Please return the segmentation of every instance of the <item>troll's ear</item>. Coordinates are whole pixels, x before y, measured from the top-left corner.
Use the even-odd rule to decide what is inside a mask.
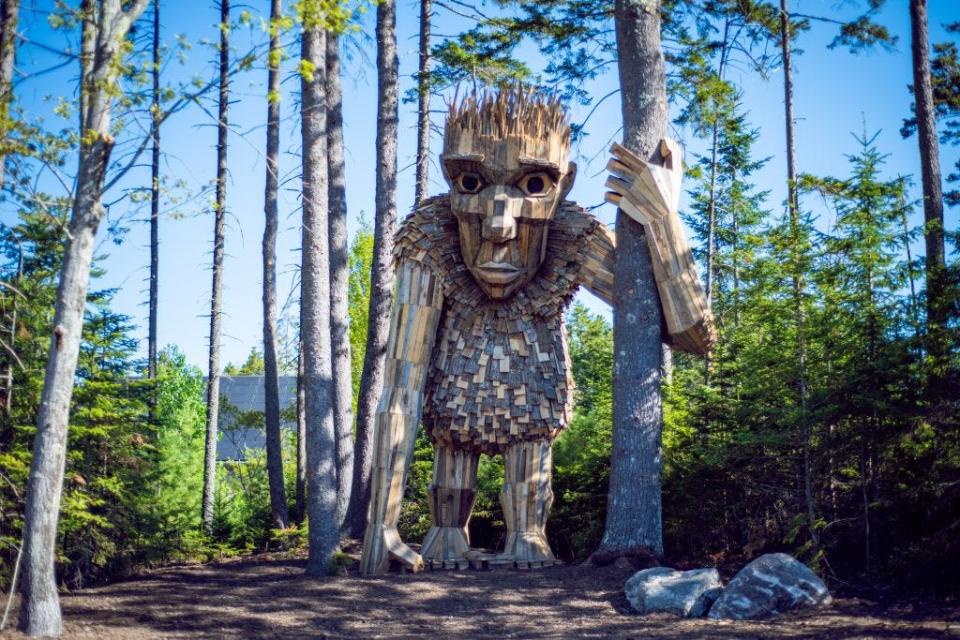
[[[567,196],[572,188],[577,174],[577,166],[575,162],[569,162],[567,173],[561,178],[559,189],[560,200],[564,200]]]

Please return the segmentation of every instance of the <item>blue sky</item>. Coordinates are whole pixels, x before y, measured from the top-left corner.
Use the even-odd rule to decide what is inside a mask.
[[[844,177],[848,169],[845,155],[858,149],[852,133],[881,131],[876,144],[888,155],[887,176],[914,174],[914,196],[919,195],[919,158],[916,139],[902,140],[898,131],[912,101],[905,87],[911,82],[908,0],[889,0],[878,20],[900,37],[896,50],[855,55],[825,48],[835,34],[834,26],[817,24],[801,38],[794,64],[798,167],[801,172]],[[163,173],[170,181],[181,180],[194,199],[182,204],[165,203],[161,229],[159,338],[161,345],[177,344],[190,362],[205,368],[207,354],[212,224],[208,196],[197,196],[212,183],[215,171],[215,130],[210,115],[195,107],[173,116],[162,128]],[[223,361],[240,362],[261,340],[261,280],[260,241],[263,228],[264,140],[266,70],[260,64],[234,78],[231,88],[228,202],[229,221],[224,279]],[[361,215],[372,222],[374,205],[376,82],[372,11],[363,21],[344,61],[344,104],[350,232],[356,229]],[[93,286],[118,289],[113,308],[132,317],[145,354],[147,281],[149,253],[146,207],[125,201],[109,208],[109,221],[102,226],[99,252],[106,275]],[[785,190],[782,73],[777,68],[767,80],[734,69],[731,77],[742,86],[751,124],[761,131],[755,157],[771,159],[755,178],[759,189],[771,191],[767,206],[779,215]],[[295,73],[298,50],[291,46],[284,80],[281,172],[289,179],[281,196],[281,228],[278,251],[280,303],[292,287],[299,258],[298,196],[299,134],[296,107],[299,80]],[[214,53],[200,40],[217,38],[218,7],[212,2],[169,1],[163,7],[163,37],[172,44],[178,35],[194,43],[183,64],[172,62],[165,68],[165,82],[188,81],[192,76],[212,77]],[[571,197],[586,207],[602,203],[606,149],[612,139],[619,139],[620,105],[616,96],[605,101],[591,118],[575,158],[581,168]],[[16,89],[22,106],[36,115],[47,114],[51,124],[58,122],[52,111],[58,95],[74,99],[76,71],[71,66],[20,81]],[[399,209],[401,216],[411,208],[414,190],[415,104],[400,104]],[[398,37],[401,71],[401,92],[412,86],[417,57],[418,3],[398,0]],[[29,39],[60,46],[65,36],[50,30],[45,20],[52,1],[24,2],[22,30]],[[929,0],[931,42],[948,40],[941,24],[960,19],[960,1]],[[828,0],[796,0],[790,4],[796,13],[853,16],[856,3]],[[19,53],[18,65],[25,73],[52,65],[57,60],[36,47],[26,47]],[[242,52],[265,37],[259,29],[239,28],[232,35],[235,50]],[[433,27],[436,34],[455,34],[465,27],[465,20],[440,12]],[[589,84],[589,91],[599,98],[617,87],[616,73],[610,73]],[[673,135],[685,143],[688,160],[706,146],[686,131],[674,130]],[[129,228],[120,246],[112,243],[105,231],[110,222]],[[131,171],[123,186],[149,184],[149,168]],[[948,148],[940,152],[944,174],[950,172],[959,150]],[[239,5],[236,10],[267,14],[268,1]],[[431,193],[445,190],[434,160],[431,169]],[[608,313],[603,304],[584,292],[580,297],[595,311]],[[0,221],[13,222],[14,212],[8,203],[0,203]],[[605,222],[613,222],[614,208],[608,204],[595,211]],[[947,211],[947,227],[957,229],[957,211]],[[535,51],[527,46],[531,67],[543,66]],[[435,134],[431,147],[437,153],[442,140]],[[442,114],[436,113],[433,124],[442,126]],[[117,190],[104,200],[111,203],[120,194]],[[215,113],[215,103],[206,101],[207,111]],[[915,254],[922,254],[922,243],[915,244]],[[918,208],[912,223],[923,219]],[[823,214],[811,198],[809,207]],[[825,213],[818,224],[830,224]],[[443,109],[435,98],[434,110]]]

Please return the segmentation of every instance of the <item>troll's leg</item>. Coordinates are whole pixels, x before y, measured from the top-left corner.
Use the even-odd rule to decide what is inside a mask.
[[[479,454],[466,450],[453,448],[447,444],[436,444],[433,468],[433,479],[429,489],[430,502],[433,524],[424,540],[421,552],[424,562],[436,568],[466,568],[467,562],[463,555],[469,550],[468,524],[475,503],[477,471]]]
[[[545,439],[539,441],[521,442],[510,445],[504,453],[505,479],[501,499],[507,530],[507,540],[503,558],[512,557],[517,566],[540,566],[557,562],[546,539],[545,526],[553,498],[551,486],[552,443]]]

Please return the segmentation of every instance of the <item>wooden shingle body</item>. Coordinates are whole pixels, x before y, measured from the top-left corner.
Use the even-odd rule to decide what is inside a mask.
[[[463,263],[459,244],[457,219],[451,211],[447,195],[428,200],[402,223],[395,247],[398,269],[410,260],[427,266],[434,274],[443,292],[444,306],[427,378],[422,420],[432,439],[495,454],[512,442],[554,438],[571,417],[573,385],[562,315],[581,284],[589,283],[592,290],[611,287],[612,240],[609,232],[596,218],[572,202],[563,202],[550,224],[546,257],[537,275],[513,296],[505,300],[492,300],[482,291]]]

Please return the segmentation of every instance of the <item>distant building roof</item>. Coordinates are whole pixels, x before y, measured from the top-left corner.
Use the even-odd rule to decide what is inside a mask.
[[[217,460],[240,460],[244,459],[243,450],[247,448],[265,448],[265,435],[262,416],[256,427],[237,424],[238,415],[232,411],[221,411],[219,425],[220,435],[217,448]],[[265,406],[264,376],[221,376],[220,381],[221,402],[225,401],[240,413],[258,412],[263,414]],[[296,405],[297,381],[296,376],[280,376],[279,381],[281,420],[281,429],[295,430],[295,420],[283,420],[283,413]]]

